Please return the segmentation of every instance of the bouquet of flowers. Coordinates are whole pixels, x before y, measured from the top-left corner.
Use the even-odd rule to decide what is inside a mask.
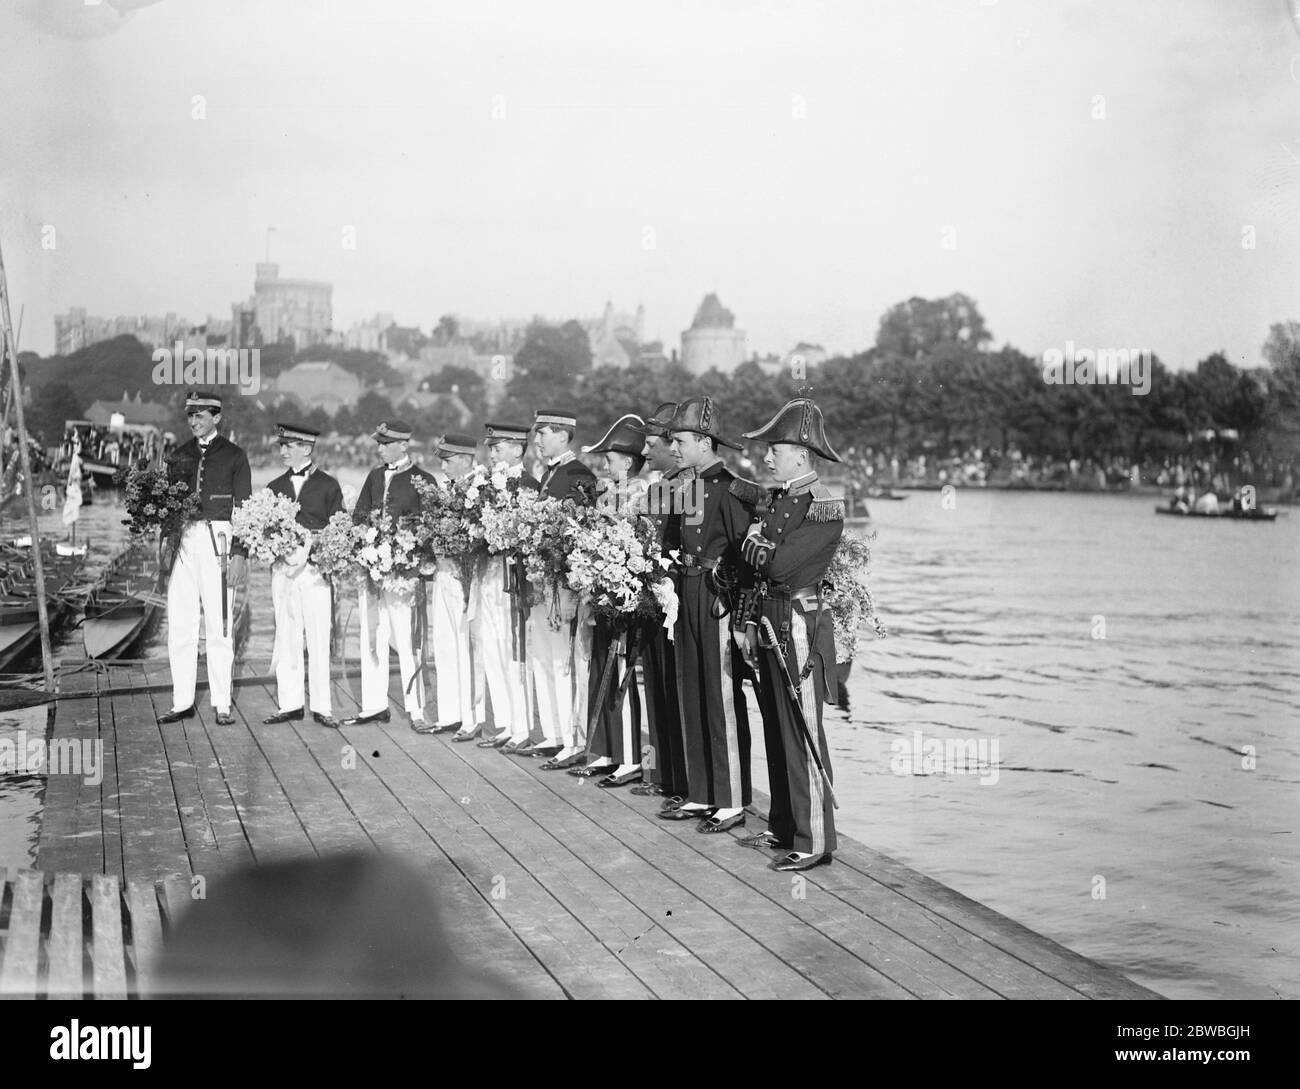
[[[264,488],[249,497],[232,512],[231,531],[248,549],[251,556],[267,564],[285,561],[296,563],[306,559],[306,549],[310,542],[310,533],[296,521],[300,508],[298,501]]]
[[[122,523],[128,526],[131,534],[144,536],[158,529],[164,538],[178,534],[186,522],[199,508],[199,497],[191,492],[189,484],[183,481],[171,481],[165,469],[160,467],[141,467],[129,470],[122,468],[115,477],[116,483],[125,483],[125,499],[128,518]]]
[[[415,589],[425,571],[419,547],[421,531],[418,516],[404,515],[395,518],[373,511],[367,524],[358,527],[359,546],[355,554],[363,573],[376,588],[396,593],[410,593]]]
[[[357,580],[366,577],[367,573],[357,556],[365,540],[366,527],[354,524],[351,514],[345,510],[333,515],[322,529],[315,534],[310,555],[311,561],[323,577],[328,579]]]
[[[479,517],[484,498],[480,491],[487,474],[477,469],[461,480],[442,483],[417,479],[414,483],[422,501],[419,520],[419,549],[422,561],[430,565],[438,559],[470,560],[475,551],[481,549],[483,540]]]
[[[823,580],[826,590],[823,600],[829,607],[833,621],[837,663],[852,662],[861,625],[870,624],[876,638],[885,637],[888,633],[876,613],[874,601],[866,582],[870,559],[869,539],[844,532]]]
[[[629,621],[635,618],[655,617],[664,612],[662,587],[655,591],[671,561],[661,554],[659,540],[653,524],[648,518],[612,516],[596,508],[583,508],[568,517],[570,535],[566,584],[588,601],[594,613],[607,619]]]

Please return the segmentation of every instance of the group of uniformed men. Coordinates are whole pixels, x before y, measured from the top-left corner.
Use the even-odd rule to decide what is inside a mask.
[[[781,851],[772,868],[800,871],[829,861],[836,846],[829,760],[820,711],[836,689],[832,618],[822,599],[822,582],[843,530],[843,506],[817,478],[816,458],[840,460],[827,441],[821,410],[808,398],[793,399],[762,427],[741,437],[768,444],[764,462],[779,484],[767,489],[732,474],[717,448],[743,449],[725,434],[717,404],[708,396],[661,404],[648,418],[627,414],[582,453],[604,455],[606,475],[599,478],[576,457],[577,418],[565,411],[539,411],[531,425],[488,423],[484,440],[489,465],[504,471],[510,487],[651,516],[672,566],[679,609],[672,632],[649,622],[622,629],[597,618],[566,589],[557,600],[531,600],[521,563],[509,556],[490,557],[468,580],[455,560],[440,560],[428,592],[361,591],[361,708],[341,722],[333,717],[330,693],[331,587],[305,555],[274,565],[276,710],[266,725],[303,719],[305,671],[314,721],[331,728],[389,721],[389,649],[396,649],[408,722],[417,733],[442,733],[580,777],[598,777],[597,786],[662,797],[659,819],[697,822],[699,832],[713,835],[744,824],[751,799],[750,732],[742,679],[750,676],[763,722],[772,803],[767,829],[740,841],[748,847]],[[250,471],[244,452],[217,433],[222,401],[212,394],[192,394],[185,405],[193,437],[168,461],[174,478],[190,482],[202,506],[180,535],[169,590],[169,649],[174,688],[173,709],[159,719],[170,723],[193,715],[200,612],[205,616],[210,693],[218,724],[230,724],[232,647],[222,595],[246,584],[246,550],[230,534],[231,509],[250,495]],[[478,444],[471,436],[447,434],[436,447],[442,470],[430,474],[411,461],[411,427],[388,419],[372,433],[381,464],[368,474],[351,515],[360,524],[375,510],[393,516],[420,511],[419,479],[446,482],[473,472]],[[318,531],[345,504],[338,481],[311,463],[317,432],[303,425],[279,424],[279,445],[286,471],[268,486],[300,503],[299,523]],[[435,722],[427,721],[420,655],[424,642],[432,647],[437,691]],[[523,466],[530,435],[545,466],[539,482]],[[640,658],[649,746],[641,748],[642,701],[633,673]],[[488,694],[497,733],[484,737]]]

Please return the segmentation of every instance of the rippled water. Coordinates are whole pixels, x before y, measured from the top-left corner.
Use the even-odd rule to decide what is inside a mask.
[[[1155,517],[1152,500],[1116,496],[962,492],[948,511],[937,493],[914,493],[904,502],[873,502],[876,595],[891,638],[861,646],[851,681],[852,717],[826,709],[843,831],[1035,929],[1172,997],[1300,997],[1297,855],[1300,677],[1300,582],[1292,567],[1300,550],[1300,510],[1267,525]],[[916,730],[924,739],[997,742],[998,776],[899,768],[892,742],[912,744]],[[38,829],[40,780],[0,776],[0,865],[29,865]],[[255,568],[249,662],[264,671],[271,642],[269,577]],[[87,509],[81,525],[103,555],[120,532],[120,510],[103,504]],[[0,718],[0,734],[43,731],[46,711],[38,708]],[[765,786],[761,744],[755,744],[756,784]],[[1255,768],[1242,767],[1246,746],[1253,747]],[[164,628],[150,653],[165,654]]]
[[[876,597],[892,636],[860,650],[851,683],[852,717],[827,709],[842,829],[974,898],[1172,997],[1300,997],[1297,855],[1300,677],[1300,583],[1293,566],[1300,553],[1300,515],[1288,511],[1273,525],[1157,518],[1151,500],[1116,496],[961,492],[953,510],[943,510],[938,493],[914,493],[904,502],[874,503]],[[894,774],[892,741],[929,738],[998,742],[1000,774],[912,774],[911,760]],[[1255,768],[1243,767],[1246,746],[1253,747]]]

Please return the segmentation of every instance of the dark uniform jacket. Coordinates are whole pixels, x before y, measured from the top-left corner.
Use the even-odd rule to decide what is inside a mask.
[[[743,499],[731,485],[739,480],[720,460],[694,476],[688,469],[673,481],[680,489],[678,499],[682,513],[675,520],[680,533],[680,546],[683,555],[695,560],[712,559],[725,559],[728,566],[737,571],[742,568],[739,547],[751,523],[752,506]]]
[[[251,496],[251,470],[245,451],[219,434],[215,434],[204,454],[197,439],[193,438],[176,449],[167,459],[168,479],[174,482],[183,480],[200,496],[201,508],[195,520],[212,521],[230,521],[233,509]],[[247,548],[235,539],[231,547],[231,555],[247,556]]]
[[[559,499],[572,499],[580,505],[593,505],[596,493],[596,475],[576,457],[564,463],[544,470],[541,483],[541,491],[543,495]]]
[[[273,493],[298,501],[300,508],[296,521],[308,530],[315,531],[323,529],[333,515],[344,509],[343,493],[338,481],[331,475],[313,467],[303,483],[300,494],[295,498],[291,470],[269,482],[268,487]]]
[[[814,607],[790,603],[790,595],[817,588],[824,577],[837,548],[844,529],[844,502],[834,497],[814,475],[800,480],[793,489],[775,488],[768,490],[770,506],[761,522],[762,548],[746,548],[759,588],[770,592],[756,601],[757,612],[748,618],[755,622],[760,615],[771,619],[780,636],[782,626],[790,621],[789,609],[811,612]],[[836,689],[833,620],[824,606],[816,623],[811,650],[821,661],[828,700],[833,701]]]
[[[369,473],[362,487],[352,513],[354,524],[366,523],[372,511],[381,511],[386,515],[419,514],[421,507],[420,496],[413,482],[418,479],[434,482],[433,475],[413,464],[408,468],[395,474],[390,482],[386,502],[384,496],[386,466],[381,465]]]

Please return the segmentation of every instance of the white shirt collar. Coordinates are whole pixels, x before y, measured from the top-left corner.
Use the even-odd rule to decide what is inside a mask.
[[[411,467],[412,463],[409,455],[405,455],[399,462],[393,465],[386,465],[385,468],[387,473],[396,473],[404,471]]]
[[[574,459],[576,454],[571,450],[566,450],[563,454],[547,461],[547,468],[553,468],[565,464]]]

